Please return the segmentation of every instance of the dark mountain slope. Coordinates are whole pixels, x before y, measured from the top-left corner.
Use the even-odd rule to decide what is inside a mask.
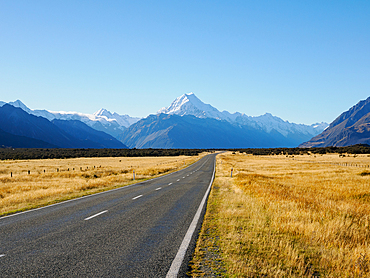
[[[20,108],[16,108],[10,105],[6,104],[2,107],[0,107],[0,128],[7,132],[15,135],[24,136],[44,141],[51,144],[55,145],[59,147],[71,148],[75,146],[82,147],[79,141],[77,143],[75,138],[71,138],[68,134],[65,133],[46,119],[42,117],[39,117],[29,114]]]
[[[97,140],[90,140],[89,136],[93,138],[94,130],[86,129],[84,123],[67,124],[69,123],[58,123],[64,128],[69,131],[65,131],[45,118],[32,115],[29,114],[20,108],[17,108],[11,105],[6,104],[0,108],[0,129],[10,134],[27,137],[43,141],[53,146],[61,148],[103,148],[108,147]],[[123,148],[125,148],[124,144],[112,144]],[[78,132],[78,127],[82,127],[84,129]],[[100,138],[104,137],[100,132],[99,134]],[[73,136],[73,132],[78,138]],[[22,148],[27,146],[18,146]],[[103,140],[108,140],[107,137]]]
[[[80,121],[76,120],[53,120],[52,123],[68,134],[78,139],[83,141],[87,144],[91,145],[92,144],[96,144],[96,148],[128,148],[124,144],[116,139],[112,136],[104,132],[96,130],[90,127],[84,123]]]
[[[300,145],[300,147],[315,147],[338,146],[346,146],[358,144],[370,144],[370,97],[365,100],[361,101],[347,111],[343,113],[332,122],[327,129],[307,142]]]
[[[0,147],[6,148],[10,147],[13,148],[56,148],[56,146],[46,142],[23,136],[14,135],[4,131],[0,129]]]

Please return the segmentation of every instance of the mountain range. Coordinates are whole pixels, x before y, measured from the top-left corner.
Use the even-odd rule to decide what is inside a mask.
[[[118,139],[131,148],[241,148],[246,147],[257,148],[280,147],[294,147],[320,133],[327,127],[327,123],[322,123],[311,125],[296,124],[285,121],[268,113],[258,117],[251,117],[241,113],[236,113],[232,114],[226,111],[221,112],[212,106],[201,101],[192,93],[181,96],[174,100],[170,106],[160,109],[156,115],[151,115],[128,127]]]
[[[46,110],[33,110],[29,108],[19,100],[15,100],[17,101],[7,103],[14,107],[17,107],[32,115],[39,116],[47,119],[51,121],[55,119],[60,120],[75,120],[80,121],[91,127],[96,130],[102,131],[109,134],[114,137],[118,136],[128,127],[139,120],[141,118],[132,117],[125,115],[120,115],[116,113],[112,113],[105,109],[101,109],[93,114],[87,114],[76,112],[67,112],[61,111],[57,112]],[[0,106],[7,104],[4,102],[0,101]]]
[[[170,106],[159,109],[157,113],[141,119],[115,113],[102,109],[93,114],[86,114],[75,112],[56,112],[45,110],[31,110],[19,100],[10,103],[0,102],[1,131],[9,138],[9,134],[38,140],[35,144],[39,146],[40,142],[44,142],[46,147],[53,146],[60,147],[107,148],[122,148],[126,147],[135,148],[202,148],[295,147],[321,133],[329,124],[323,123],[308,125],[291,123],[268,113],[257,117],[252,117],[242,113],[230,113],[226,111],[221,112],[209,104],[205,104],[192,93],[181,96],[174,100]],[[9,139],[7,145],[0,141],[0,145],[9,146]],[[43,133],[45,129],[54,132]],[[9,119],[9,115],[17,116]],[[19,137],[17,142],[23,142]]]
[[[28,113],[19,107],[15,107],[9,104],[5,104],[0,109],[0,127],[1,135],[4,140],[0,142],[0,146],[9,147],[37,147],[50,148],[54,147],[65,148],[127,148],[124,144],[113,137],[101,131],[97,131],[80,121],[72,120],[56,120],[50,121],[44,117],[32,115]]]
[[[237,112],[232,114],[227,111],[221,112],[212,106],[204,103],[196,97],[192,92],[188,94],[185,94],[175,99],[169,107],[160,109],[156,114],[161,114],[161,113],[173,115],[173,114],[181,116],[190,115],[200,118],[210,118],[227,121],[232,124],[241,125],[246,125],[257,129],[261,129],[269,133],[275,131],[286,137],[290,134],[298,133],[310,136],[316,135],[323,131],[329,124],[323,122],[309,125],[290,123],[268,113],[255,117],[248,116],[245,114]]]
[[[297,146],[297,142],[301,142],[308,137],[301,134],[302,138],[297,135],[286,137],[275,131],[268,133],[261,129],[257,129],[247,125],[238,125],[232,124],[226,121],[222,121],[212,118],[200,118],[190,115],[181,116],[161,113],[156,115],[151,115],[131,126],[123,133],[121,141],[131,148],[219,148],[223,149],[228,148],[241,148],[245,147],[256,148],[264,148],[280,146]]]

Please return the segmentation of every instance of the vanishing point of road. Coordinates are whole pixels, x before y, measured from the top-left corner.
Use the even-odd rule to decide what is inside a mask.
[[[0,218],[0,277],[185,277],[205,209],[205,203],[214,175],[216,154],[211,154],[182,170],[147,181],[37,209]]]

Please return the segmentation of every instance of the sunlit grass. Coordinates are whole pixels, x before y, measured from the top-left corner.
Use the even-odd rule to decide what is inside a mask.
[[[368,277],[370,252],[369,244],[370,234],[370,178],[363,169],[370,164],[369,156],[342,157],[338,155],[302,156],[293,157],[279,156],[260,157],[228,153],[217,156],[217,178],[210,200],[216,206],[207,213],[212,213],[204,224],[204,232],[208,227],[215,227],[221,257],[226,264],[228,275],[238,277]],[[202,258],[199,252],[195,261],[201,264]],[[231,168],[233,168],[233,178],[229,177]],[[339,166],[344,164],[357,166]]]
[[[102,158],[55,159],[39,160],[30,160],[0,161],[0,215],[31,208],[104,190],[133,183],[133,171],[135,171],[135,177],[136,181],[150,178],[162,174],[177,170],[196,161],[205,154],[199,156],[155,157],[126,158],[128,157]]]

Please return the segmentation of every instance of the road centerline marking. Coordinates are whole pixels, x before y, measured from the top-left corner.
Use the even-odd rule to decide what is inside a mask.
[[[6,255],[4,254],[0,254],[0,257],[4,257]]]
[[[154,190],[161,190],[163,188],[160,187],[158,188]]]
[[[180,179],[176,180],[179,181],[180,181]]]
[[[167,185],[172,185],[174,183],[170,183]]]
[[[141,195],[137,196],[131,199],[134,200],[135,200],[143,196],[144,195]]]
[[[83,220],[89,220],[100,215],[105,213],[109,211],[107,210],[101,212],[86,218]]]

